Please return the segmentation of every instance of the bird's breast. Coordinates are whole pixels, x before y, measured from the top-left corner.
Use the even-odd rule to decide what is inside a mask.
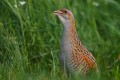
[[[71,47],[68,35],[64,33],[63,33],[61,38],[60,45],[60,54],[69,54],[71,52],[70,49]]]
[[[63,32],[60,43],[60,48],[59,59],[61,64],[64,69],[69,69],[67,68],[68,66],[68,62],[70,57],[71,47],[70,42],[68,36],[66,32]]]

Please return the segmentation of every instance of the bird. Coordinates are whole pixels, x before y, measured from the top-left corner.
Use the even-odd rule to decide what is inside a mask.
[[[60,47],[59,60],[61,65],[65,72],[69,74],[69,73],[73,73],[76,72],[80,74],[81,75],[87,75],[90,70],[93,69],[97,69],[97,64],[95,59],[91,53],[83,46],[78,36],[76,29],[74,17],[73,12],[67,9],[59,9],[61,10],[56,10],[52,13],[57,16],[58,16],[58,17],[62,23],[63,25],[62,36],[60,42]]]

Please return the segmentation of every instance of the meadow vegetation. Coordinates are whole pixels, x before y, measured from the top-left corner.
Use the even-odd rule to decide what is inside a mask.
[[[25,0],[25,4],[24,5],[19,2],[24,0],[1,0],[0,1],[0,80],[69,80],[69,78],[65,75],[60,66],[58,58],[59,48],[59,43],[62,31],[63,26],[57,17],[53,15],[53,11],[59,9],[65,8],[69,9],[74,13],[77,29],[77,31],[81,41],[88,50],[93,54],[97,61],[97,63],[99,67],[100,72],[99,73],[99,80],[120,80],[120,0]],[[94,80],[94,78],[93,78],[89,80]]]

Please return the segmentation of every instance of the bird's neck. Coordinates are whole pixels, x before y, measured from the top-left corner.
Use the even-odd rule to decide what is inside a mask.
[[[71,21],[66,22],[66,24],[64,24],[64,28],[63,32],[67,34],[65,35],[77,35],[76,30],[75,22],[74,19],[69,20]]]
[[[74,19],[73,19],[66,21],[64,25],[64,29],[66,32],[71,31],[72,31],[76,30],[75,23]]]
[[[68,53],[69,55],[71,48],[71,44],[72,46],[75,41],[75,43],[79,42],[78,39],[79,41],[76,30],[75,23],[74,21],[70,21],[72,22],[68,22],[67,24],[64,24],[64,29],[63,30],[61,39],[60,44],[61,53]]]
[[[60,49],[61,53],[65,53],[69,54],[70,52],[70,48],[71,44],[70,43],[72,39],[70,36],[73,35],[74,35],[74,34],[76,31],[75,27],[75,23],[73,21],[72,23],[68,21],[66,24],[64,24],[62,35],[60,43],[60,47],[61,51]],[[72,33],[71,32],[72,30]]]
[[[76,29],[75,22],[76,21],[72,20],[70,22],[69,32],[70,34],[74,34],[75,36],[76,32]]]
[[[71,21],[68,25],[64,26],[63,34],[62,35],[62,39],[64,39],[64,41],[69,42],[72,44],[73,43],[77,43],[81,44],[81,43],[76,30],[75,22],[76,21],[72,20]]]

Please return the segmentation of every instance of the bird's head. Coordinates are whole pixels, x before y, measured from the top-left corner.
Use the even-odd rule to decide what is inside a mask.
[[[66,9],[60,9],[62,10],[58,10],[54,11],[54,14],[59,17],[60,21],[65,25],[71,22],[72,21],[74,21],[74,19],[73,15],[71,11]]]

